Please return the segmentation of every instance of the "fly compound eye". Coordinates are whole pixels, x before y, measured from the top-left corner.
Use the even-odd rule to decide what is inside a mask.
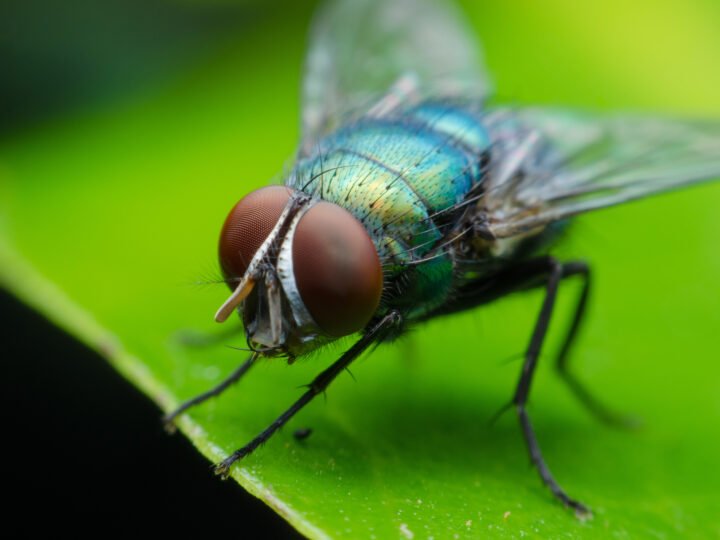
[[[220,236],[219,247],[219,257],[221,269],[226,281],[231,289],[235,289],[246,270],[252,258],[275,226],[291,196],[291,190],[281,186],[268,186],[252,192],[240,200],[233,208],[226,219]]]
[[[375,247],[363,225],[345,209],[329,202],[318,202],[299,221],[294,237],[292,249],[294,277],[303,302],[321,330],[332,337],[339,337],[361,330],[369,321],[379,304],[383,281],[381,265]]]

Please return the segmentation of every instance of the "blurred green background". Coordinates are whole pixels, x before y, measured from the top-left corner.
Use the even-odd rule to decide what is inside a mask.
[[[557,254],[589,259],[596,273],[589,317],[574,354],[575,371],[609,404],[643,418],[644,429],[631,433],[610,430],[587,416],[549,367],[578,284],[567,283],[533,391],[531,412],[548,463],[567,490],[596,510],[594,520],[581,523],[557,504],[530,469],[516,420],[509,414],[491,428],[487,420],[510,398],[521,363],[505,361],[523,351],[542,296],[536,293],[509,298],[486,308],[419,327],[400,343],[381,348],[356,364],[353,379],[345,376],[235,472],[236,479],[306,535],[355,538],[434,537],[720,538],[720,367],[718,363],[720,186],[712,184],[581,217]],[[211,316],[227,294],[223,285],[196,286],[218,279],[215,256],[217,234],[228,209],[240,196],[278,176],[297,144],[301,67],[313,2],[198,1],[133,2],[76,0],[60,4],[39,1],[3,3],[0,13],[0,280],[6,288],[107,358],[130,381],[166,409],[212,385],[242,360],[241,354],[222,346],[199,350],[182,347],[172,338],[179,329],[216,330]],[[705,118],[720,118],[720,4],[713,0],[607,2],[530,1],[461,3],[481,39],[500,102],[561,104],[602,109],[628,109]],[[290,404],[303,384],[331,360],[337,348],[290,367],[268,361],[222,398],[198,409],[181,426],[203,454],[215,461],[248,440]],[[314,435],[301,445],[292,439],[293,428],[312,426]],[[227,344],[243,346],[240,333]]]

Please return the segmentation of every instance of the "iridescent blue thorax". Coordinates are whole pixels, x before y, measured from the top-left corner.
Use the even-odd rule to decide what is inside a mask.
[[[478,190],[483,180],[484,166],[489,158],[490,138],[482,124],[480,112],[456,104],[427,102],[396,114],[380,118],[364,117],[321,139],[311,155],[298,161],[287,182],[289,186],[346,208],[363,223],[375,244],[383,264],[386,286],[384,303],[403,310],[409,318],[421,317],[441,304],[449,294],[453,280],[453,262],[447,251],[442,248],[458,214],[453,208]]]

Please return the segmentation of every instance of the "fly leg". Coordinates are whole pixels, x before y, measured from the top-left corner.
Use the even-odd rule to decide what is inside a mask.
[[[556,362],[556,368],[560,376],[577,398],[588,410],[592,414],[602,422],[615,427],[629,428],[637,426],[638,422],[631,418],[619,414],[609,409],[590,392],[569,370],[568,356],[580,328],[586,309],[590,288],[590,268],[586,263],[580,261],[571,263],[576,274],[583,279],[582,289],[578,298],[573,317]]]
[[[258,447],[265,442],[280,428],[285,424],[317,395],[325,391],[331,382],[354,360],[371,345],[385,337],[392,328],[400,325],[402,320],[401,315],[394,311],[384,317],[335,362],[317,376],[308,386],[308,390],[288,409],[248,444],[240,448],[215,466],[215,473],[223,477],[227,477],[232,464],[250,454]]]
[[[167,431],[172,432],[175,430],[174,419],[181,414],[192,407],[220,394],[229,387],[236,382],[252,367],[260,353],[254,353],[228,377],[213,388],[186,401],[173,411],[165,415],[162,420]]]
[[[543,457],[526,408],[527,401],[533,376],[539,355],[548,327],[554,306],[560,281],[566,277],[583,272],[584,264],[574,262],[563,264],[553,258],[546,258],[547,268],[546,294],[528,347],[525,354],[525,359],[519,381],[512,401],[516,409],[532,462],[537,469],[542,481],[563,504],[574,509],[578,515],[590,515],[589,509],[580,502],[569,497],[554,478]]]

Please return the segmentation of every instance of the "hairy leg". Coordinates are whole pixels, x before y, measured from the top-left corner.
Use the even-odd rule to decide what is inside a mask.
[[[191,408],[211,398],[219,395],[237,381],[252,367],[259,355],[258,353],[254,353],[228,377],[216,386],[209,390],[184,402],[176,409],[163,417],[163,422],[167,430],[171,432],[175,431],[174,421],[176,417]]]
[[[575,510],[578,515],[589,515],[590,511],[585,505],[569,496],[554,478],[542,455],[526,406],[534,373],[544,339],[546,335],[556,299],[559,285],[562,279],[583,272],[587,265],[581,262],[572,262],[563,264],[553,258],[547,257],[546,262],[546,271],[547,279],[545,287],[546,294],[527,349],[525,355],[525,360],[512,402],[515,406],[530,455],[531,460],[543,481],[563,504]]]

